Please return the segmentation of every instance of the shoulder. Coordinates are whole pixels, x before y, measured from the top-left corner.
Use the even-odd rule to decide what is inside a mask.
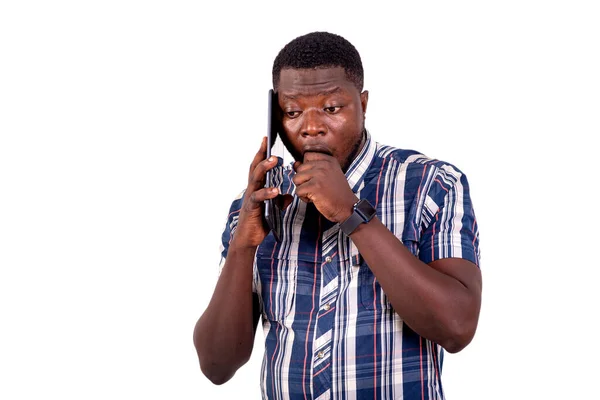
[[[238,193],[238,194],[231,202],[227,216],[227,220],[226,224],[229,229],[232,229],[237,222],[238,217],[240,211],[242,207],[243,199],[245,193],[245,189]]]
[[[413,192],[417,195],[425,193],[435,199],[442,198],[457,187],[461,190],[468,185],[466,176],[463,171],[454,164],[444,160],[433,158],[413,149],[402,149],[377,143],[375,154],[377,160],[373,165],[377,165],[380,171],[386,170],[387,177],[393,177],[395,181],[402,181],[406,191]]]
[[[221,250],[224,257],[227,252],[228,244],[230,241],[237,226],[238,221],[239,217],[239,213],[241,209],[245,190],[243,190],[235,197],[231,203],[225,223],[221,236],[222,240],[222,245]]]
[[[447,176],[451,179],[456,180],[460,179],[465,174],[457,166],[447,161],[442,160],[430,157],[416,150],[410,149],[402,149],[378,143],[376,145],[376,157],[389,163],[394,164],[403,169],[407,169],[425,171],[430,171],[435,174]]]

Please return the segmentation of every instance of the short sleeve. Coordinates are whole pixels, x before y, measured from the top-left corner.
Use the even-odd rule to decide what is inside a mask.
[[[238,224],[239,214],[242,206],[244,191],[242,191],[231,204],[226,223],[221,236],[221,245],[220,247],[221,257],[219,265],[219,275],[220,275],[225,264],[230,244]],[[257,292],[256,288],[257,288],[258,277],[256,265],[256,258],[253,263],[253,292]]]
[[[462,172],[449,164],[438,169],[430,188],[423,208],[424,218],[431,221],[422,235],[419,244],[419,258],[426,263],[445,258],[462,258],[470,261],[480,266],[479,235],[478,228],[469,192],[469,185],[466,177]]]

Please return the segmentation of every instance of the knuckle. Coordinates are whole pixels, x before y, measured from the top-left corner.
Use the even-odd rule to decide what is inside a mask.
[[[250,202],[255,203],[256,201],[256,192],[253,192],[250,196],[249,198]]]
[[[252,176],[253,182],[255,182],[256,183],[261,181],[262,177],[264,177],[264,171],[261,170],[260,167],[257,167],[254,171]]]
[[[266,173],[265,161],[261,161],[257,166],[255,170],[255,175],[264,175],[265,171]]]

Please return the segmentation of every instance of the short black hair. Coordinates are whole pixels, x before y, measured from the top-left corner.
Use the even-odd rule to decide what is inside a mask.
[[[362,92],[364,79],[364,73],[361,59],[359,54],[355,47],[347,40],[339,35],[326,32],[313,32],[296,38],[288,43],[279,53],[274,61],[272,73],[273,85],[274,89],[277,90],[281,70],[286,68],[299,69],[306,69],[336,67],[344,67],[347,78],[351,82]]]

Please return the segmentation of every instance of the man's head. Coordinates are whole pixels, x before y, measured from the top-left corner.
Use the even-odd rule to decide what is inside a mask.
[[[344,68],[348,80],[354,83],[358,91],[362,93],[363,87],[364,75],[362,63],[359,53],[351,43],[342,37],[338,35],[326,32],[314,32],[296,38],[287,44],[279,53],[274,61],[272,73],[274,91],[277,91],[279,83],[280,74],[282,69],[309,69],[333,67],[340,67]]]
[[[273,86],[278,95],[283,131],[282,140],[296,160],[302,161],[306,152],[311,151],[329,154],[336,158],[345,172],[363,144],[364,120],[369,93],[363,90],[363,69],[359,54],[353,45],[340,36],[324,32],[315,32],[294,39],[283,48],[275,59],[273,67]]]

